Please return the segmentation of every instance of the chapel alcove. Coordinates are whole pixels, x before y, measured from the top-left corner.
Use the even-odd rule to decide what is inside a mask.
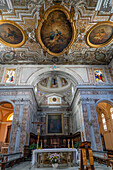
[[[74,144],[78,142],[81,142],[81,134],[79,130],[79,126],[74,127],[73,132],[72,131],[73,121],[74,121],[74,124],[80,124],[79,123],[79,119],[77,123],[76,123],[75,114],[74,112],[74,120],[71,120],[72,118],[70,114],[72,111],[70,108],[73,100],[76,89],[76,84],[77,84],[76,80],[66,73],[62,72],[58,72],[54,71],[54,72],[50,73],[52,72],[45,73],[45,77],[41,77],[39,82],[35,82],[35,94],[39,104],[38,106],[37,115],[36,115],[33,120],[35,124],[36,121],[38,126],[40,124],[40,138],[39,145],[41,145],[41,139],[42,141],[43,148],[64,148],[68,147],[68,138],[70,142],[70,147],[72,144],[72,140]],[[36,143],[38,137],[36,134],[30,133],[30,140],[29,144]],[[50,122],[53,121],[53,130],[50,130]],[[39,117],[40,122],[38,125],[37,121]],[[58,125],[58,119],[59,121],[59,126]],[[57,128],[62,127],[59,129]]]
[[[12,104],[8,102],[4,102],[6,101],[0,103],[0,152],[3,153],[3,154],[8,152],[8,149],[10,137],[11,129],[12,124],[13,116],[14,109]]]
[[[113,103],[111,103],[107,101],[103,102],[105,101],[101,102],[97,104],[97,109],[96,107],[98,119],[100,131],[102,144],[103,148],[103,150],[113,151]]]

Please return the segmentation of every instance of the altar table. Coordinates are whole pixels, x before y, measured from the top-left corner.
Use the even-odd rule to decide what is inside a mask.
[[[67,149],[69,148],[52,148],[50,149],[39,149],[33,150],[32,155],[32,165],[36,164],[37,163],[38,164],[37,160],[38,156],[38,154],[43,153],[41,154],[46,153],[57,153],[55,152],[62,153],[73,153],[73,164],[77,163],[78,152],[77,149],[73,148],[75,149],[71,148]]]

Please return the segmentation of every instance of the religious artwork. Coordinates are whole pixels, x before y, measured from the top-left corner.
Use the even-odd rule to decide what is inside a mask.
[[[15,48],[20,47],[26,42],[26,34],[25,32],[19,25],[12,21],[5,20],[1,20],[0,23],[0,42],[7,46]]]
[[[48,126],[46,128],[47,134],[63,134],[63,114],[47,114],[46,125]]]
[[[94,69],[95,77],[96,82],[104,82],[104,78],[102,69]]]
[[[57,88],[58,86],[58,84],[57,77],[52,77],[51,82],[51,88]]]
[[[43,16],[39,22],[36,32],[36,36],[37,40],[41,45],[45,53],[46,52],[47,52],[52,55],[57,56],[67,52],[75,40],[77,32],[76,30],[74,18],[68,10],[62,6],[58,5],[55,5],[51,7],[44,12],[44,15],[40,14],[40,17]],[[42,10],[41,11],[42,13]]]
[[[66,79],[62,77],[60,77],[62,84],[62,86],[66,86],[68,83]]]
[[[15,81],[15,75],[16,69],[7,69],[5,75],[4,83],[14,83]]]
[[[40,83],[42,86],[47,87],[48,79],[49,78],[44,78],[46,79],[43,79]]]
[[[95,25],[87,32],[87,36],[86,41],[87,39],[87,44],[92,47],[97,48],[105,46],[109,44],[113,39],[113,23],[111,22],[102,22],[100,23],[99,23]]]

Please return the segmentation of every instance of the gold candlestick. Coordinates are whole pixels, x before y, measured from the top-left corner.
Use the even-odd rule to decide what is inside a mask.
[[[70,139],[68,139],[68,148],[70,148]]]
[[[73,138],[72,141],[72,148],[74,148],[73,142]]]
[[[42,138],[41,140],[41,150],[42,148]]]

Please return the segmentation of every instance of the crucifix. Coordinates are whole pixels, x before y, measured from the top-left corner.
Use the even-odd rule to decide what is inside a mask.
[[[46,123],[44,122],[40,122],[40,118],[39,117],[37,122],[32,122],[32,123],[37,125],[37,133],[38,137],[37,142],[37,150],[39,146],[40,131],[40,127],[44,124]],[[41,150],[42,148],[42,139],[41,141]]]

